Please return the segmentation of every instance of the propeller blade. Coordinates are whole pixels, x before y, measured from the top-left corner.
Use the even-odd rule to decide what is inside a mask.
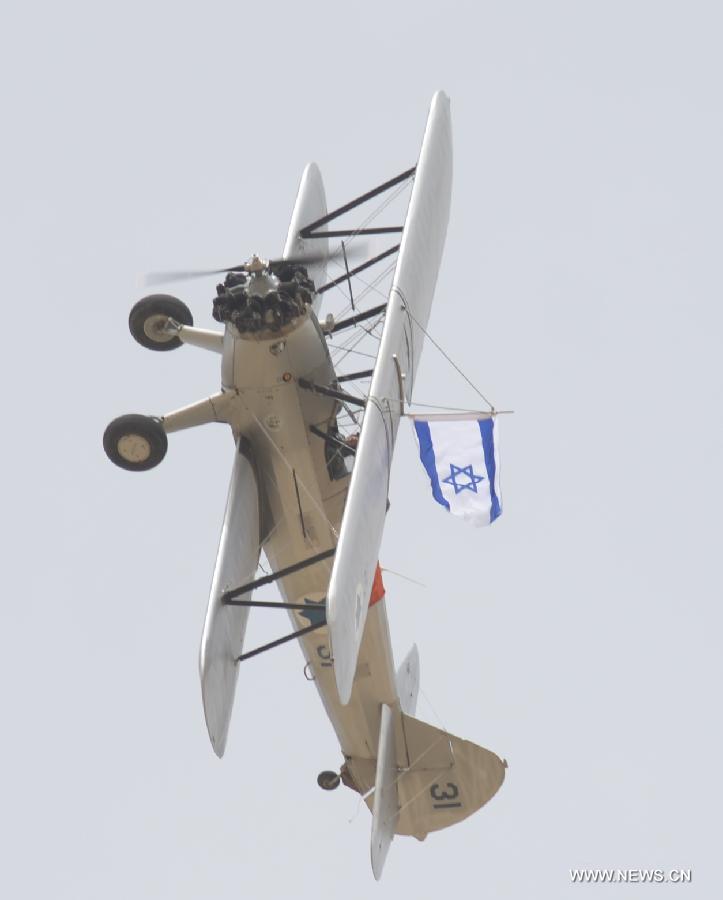
[[[230,272],[243,272],[248,271],[247,262],[230,267],[212,270],[170,271],[148,273],[144,279],[146,286],[153,286],[168,282],[193,280],[199,278],[224,275]],[[329,253],[309,254],[269,260],[267,264],[270,270],[278,269],[286,265],[296,265],[307,266],[342,257],[343,249],[339,247]],[[365,245],[361,243],[356,243],[346,249],[347,259],[354,259],[364,254]]]
[[[223,275],[229,272],[242,271],[246,271],[245,264],[243,264],[224,269],[208,270],[174,271],[158,272],[150,273],[146,275],[144,280],[146,285],[150,286],[173,281],[183,281],[206,277]]]

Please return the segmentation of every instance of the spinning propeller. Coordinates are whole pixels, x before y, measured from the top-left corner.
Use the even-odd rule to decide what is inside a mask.
[[[145,283],[150,286],[172,281],[179,281],[226,274],[232,272],[240,272],[255,274],[265,271],[273,272],[277,269],[287,266],[309,266],[331,260],[343,255],[348,259],[358,257],[364,253],[364,244],[356,244],[351,248],[341,247],[330,253],[324,254],[320,253],[295,256],[267,260],[254,255],[246,262],[226,268],[211,270],[169,271],[149,273],[145,278]]]

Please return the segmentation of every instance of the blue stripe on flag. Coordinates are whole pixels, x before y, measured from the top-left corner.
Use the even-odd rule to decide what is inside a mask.
[[[495,491],[495,484],[496,470],[493,439],[494,427],[494,418],[478,420],[482,441],[486,468],[489,481],[489,485],[491,501],[490,518],[490,525],[501,513],[500,503]]]
[[[430,479],[433,496],[435,500],[449,511],[450,507],[449,503],[444,497],[441,491],[436,465],[436,460],[429,425],[426,421],[421,421],[415,420],[414,425],[419,442],[420,452],[420,458],[425,468]]]

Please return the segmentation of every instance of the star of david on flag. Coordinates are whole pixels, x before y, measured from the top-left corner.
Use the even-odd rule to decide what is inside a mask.
[[[465,416],[440,416],[414,417],[414,425],[419,444],[420,458],[430,479],[433,498],[450,512],[478,525],[491,524],[501,513],[501,507],[497,445],[498,428],[495,417],[480,417],[474,414]]]

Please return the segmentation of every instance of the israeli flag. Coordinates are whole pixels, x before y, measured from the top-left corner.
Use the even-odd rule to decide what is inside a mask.
[[[478,525],[491,524],[501,513],[499,474],[500,469],[497,451],[497,426],[495,417],[479,417],[475,414],[468,416],[442,416],[414,417],[414,425],[419,444],[421,460],[431,481],[432,492],[436,501],[450,512]]]

